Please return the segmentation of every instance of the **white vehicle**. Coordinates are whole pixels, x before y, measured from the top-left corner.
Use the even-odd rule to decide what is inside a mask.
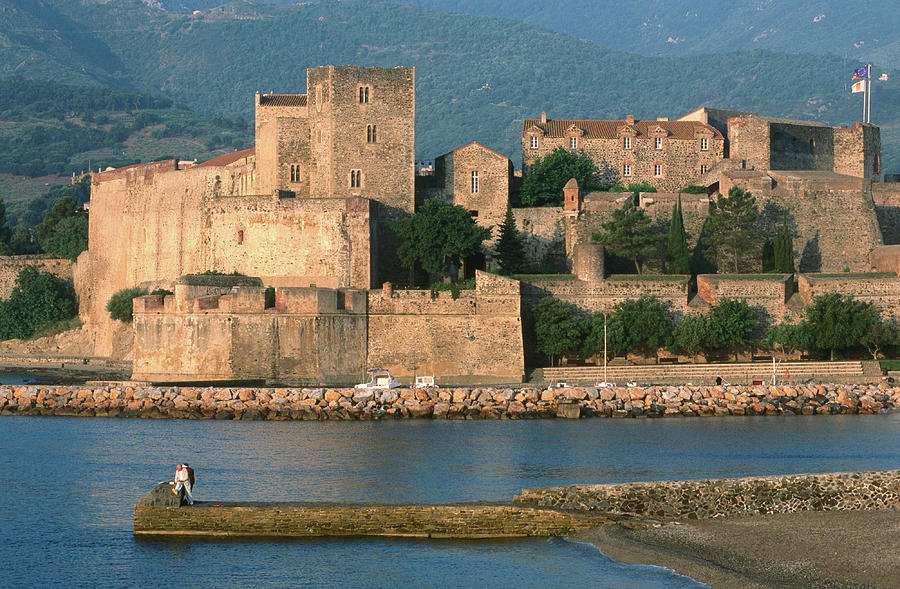
[[[607,381],[604,381],[597,383],[596,387],[599,388],[613,388],[616,386],[615,383]]]
[[[631,381],[627,382],[627,384],[628,387],[637,387],[638,385],[639,384],[635,381]]]
[[[430,388],[440,388],[435,383],[434,376],[416,376],[415,381],[413,388],[419,389]]]
[[[557,381],[559,382],[552,383],[549,388],[553,389],[570,388],[569,384],[563,381]]]
[[[390,389],[402,386],[400,382],[393,378],[387,369],[371,369],[367,371],[370,373],[370,379],[368,382],[355,385],[355,389]]]

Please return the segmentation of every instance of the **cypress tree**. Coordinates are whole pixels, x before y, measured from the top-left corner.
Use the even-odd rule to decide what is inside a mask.
[[[787,214],[785,212],[783,223],[775,240],[775,271],[781,273],[794,273],[794,258],[792,238],[788,224]]]
[[[495,254],[502,274],[513,274],[522,270],[525,264],[525,252],[521,237],[516,226],[510,203],[507,203],[507,209],[505,219],[499,230],[499,236],[494,248]]]
[[[676,274],[690,274],[690,260],[687,247],[686,234],[684,227],[680,194],[670,222],[667,250],[668,266],[668,272]]]

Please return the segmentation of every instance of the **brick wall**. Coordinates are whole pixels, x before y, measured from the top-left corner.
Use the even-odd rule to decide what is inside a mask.
[[[48,255],[24,255],[22,256],[0,256],[0,300],[8,299],[15,285],[16,280],[21,270],[31,266],[41,272],[48,272],[70,282],[73,280],[73,263],[68,260],[54,258]]]

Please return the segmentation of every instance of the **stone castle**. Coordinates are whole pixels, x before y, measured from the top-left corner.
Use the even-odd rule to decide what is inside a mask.
[[[649,281],[606,273],[602,248],[590,243],[590,236],[629,193],[584,193],[572,182],[566,188],[563,208],[514,208],[531,259],[562,274],[518,280],[468,268],[476,276],[476,288],[454,295],[400,287],[412,284],[410,272],[399,266],[391,221],[413,213],[422,198],[442,198],[465,207],[480,225],[498,226],[522,179],[508,157],[475,142],[436,158],[432,183],[417,192],[414,160],[415,69],[323,66],[307,70],[307,94],[256,94],[255,99],[255,147],[200,163],[172,159],[93,173],[88,250],[80,256],[73,272],[84,321],[92,329],[94,355],[114,355],[131,341],[134,378],[160,381],[263,379],[274,382],[348,384],[360,381],[368,367],[386,368],[406,382],[416,374],[431,374],[446,382],[519,382],[524,374],[529,307],[548,294],[573,302],[586,311],[605,310],[628,298],[655,294],[681,313],[701,312],[720,296],[741,297],[762,309],[769,322],[798,313],[799,303],[828,289],[876,299],[889,314],[900,314],[897,255],[884,243],[900,242],[900,187],[881,182],[879,128],[864,123],[844,128],[764,117],[753,113],[702,108],[676,120],[578,120],[524,119],[522,130],[523,167],[557,147],[583,149],[626,183],[648,181],[663,192],[640,194],[640,205],[654,218],[668,220],[680,189],[690,184],[710,187],[714,195],[736,185],[752,191],[766,216],[788,212],[794,222],[800,274],[736,281],[717,274]],[[105,308],[113,292],[133,286],[169,289],[175,293],[135,299],[133,328],[111,320]],[[695,244],[715,197],[683,194],[687,231]],[[894,273],[881,278],[815,276],[823,272],[867,272],[877,267]],[[482,267],[492,266],[490,243]]]

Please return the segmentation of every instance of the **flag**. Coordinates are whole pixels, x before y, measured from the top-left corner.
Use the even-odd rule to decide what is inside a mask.
[[[852,93],[865,92],[866,88],[865,89],[866,80],[859,80],[852,85],[851,88]]]
[[[854,80],[863,80],[869,78],[868,67],[869,66],[866,66],[855,69],[851,79]]]

